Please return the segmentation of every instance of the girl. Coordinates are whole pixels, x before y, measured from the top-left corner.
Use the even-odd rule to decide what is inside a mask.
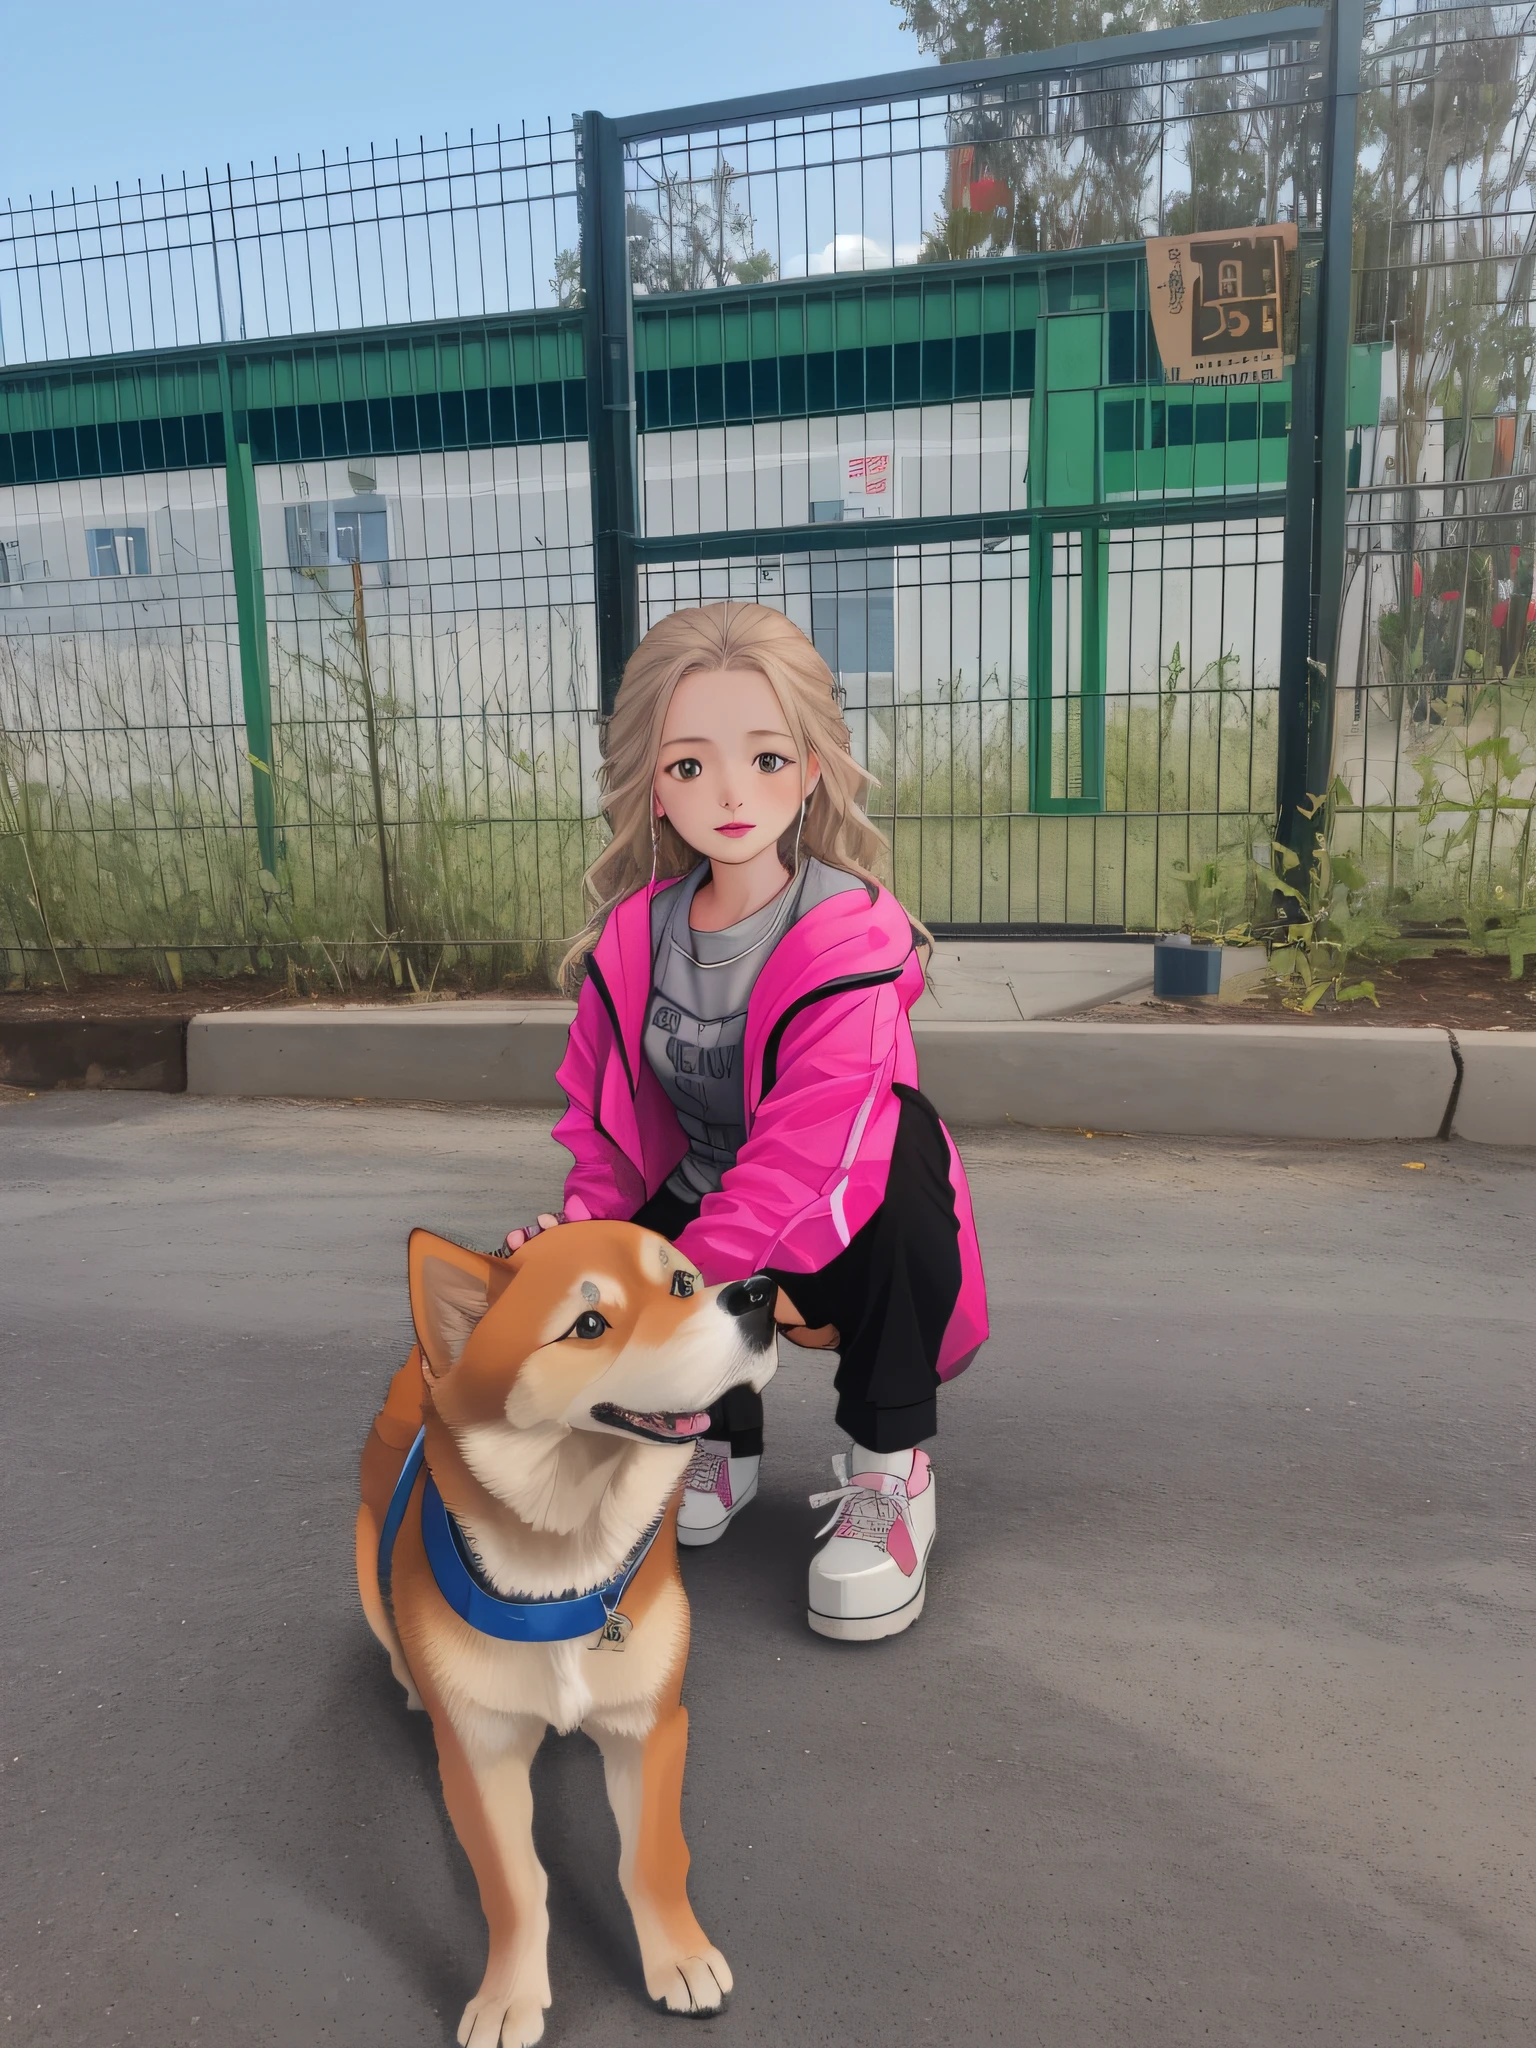
[[[905,1630],[921,1613],[935,1522],[934,1472],[921,1444],[936,1431],[936,1386],[966,1367],[987,1333],[983,1280],[965,1175],[944,1126],[919,1090],[908,1011],[925,986],[916,930],[870,870],[885,844],[860,805],[870,774],[853,760],[831,673],[806,636],[776,610],[728,602],[675,612],[652,627],[627,665],[608,730],[603,780],[611,841],[586,878],[596,914],[563,963],[567,977],[586,967],[560,1081],[571,1105],[553,1134],[573,1155],[562,1219],[629,1218],[672,1239],[711,1284],[766,1270],[779,1286],[777,1320],[796,1343],[838,1351],[836,1421],[854,1442],[833,1464],[840,1485],[811,1503],[835,1509],[809,1572],[809,1625],[824,1636],[867,1641]],[[677,1534],[685,1545],[715,1542],[757,1490],[763,1420],[761,1397],[740,1388],[720,1403],[687,1475]]]

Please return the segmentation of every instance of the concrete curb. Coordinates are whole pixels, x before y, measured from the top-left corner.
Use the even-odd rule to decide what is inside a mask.
[[[1439,1132],[1458,1076],[1451,1040],[1444,1030],[1276,1025],[1233,1028],[1172,1024],[942,1022],[929,1019],[914,1024],[925,1092],[955,1125],[1016,1124],[1197,1135],[1318,1139],[1433,1139]],[[573,1006],[554,1003],[216,1014],[193,1018],[187,1041],[187,1090],[202,1095],[471,1102],[553,1108],[564,1102],[554,1080]],[[1502,1035],[1469,1034],[1462,1041],[1466,1072],[1455,1121],[1458,1133],[1491,1142],[1536,1144],[1536,1036],[1521,1045]]]
[[[180,1092],[186,1087],[187,1016],[160,1016],[0,1018],[0,1084],[36,1090],[113,1090]]]
[[[1459,1031],[1454,1035],[1464,1071],[1454,1117],[1454,1134],[1475,1142],[1511,1145],[1536,1145],[1536,1034]]]
[[[1157,1133],[1309,1139],[1428,1139],[1439,1131],[1457,1072],[1444,1030],[1254,1024],[1224,1029],[1204,1025],[1095,1023],[927,1024],[915,1031],[924,1089],[946,1120],[958,1125],[1005,1123]]]
[[[429,1101],[558,1107],[565,1101],[553,1078],[563,1055],[574,1004],[551,1002],[538,1004],[485,1004],[201,1015],[193,1018],[187,1035],[187,1091],[195,1095]]]

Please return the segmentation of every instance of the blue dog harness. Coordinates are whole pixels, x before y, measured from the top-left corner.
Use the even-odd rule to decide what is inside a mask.
[[[486,1580],[428,1470],[421,1500],[421,1523],[425,1551],[437,1587],[453,1611],[477,1632],[503,1641],[548,1644],[600,1633],[603,1643],[621,1647],[631,1624],[618,1610],[619,1603],[651,1547],[664,1519],[659,1516],[612,1579],[591,1591],[574,1596],[509,1599],[497,1592]],[[418,1431],[392,1493],[379,1543],[378,1572],[381,1592],[388,1592],[393,1549],[417,1478],[424,1464],[425,1426]]]

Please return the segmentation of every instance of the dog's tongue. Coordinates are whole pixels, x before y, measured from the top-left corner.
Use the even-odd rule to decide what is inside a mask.
[[[644,1418],[647,1424],[660,1432],[670,1432],[680,1438],[694,1437],[703,1434],[709,1426],[709,1415],[703,1411],[689,1414],[668,1415],[660,1412]]]
[[[707,1432],[710,1418],[707,1412],[674,1414],[658,1411],[643,1414],[631,1411],[631,1419],[657,1434],[670,1434],[682,1439],[697,1437]]]

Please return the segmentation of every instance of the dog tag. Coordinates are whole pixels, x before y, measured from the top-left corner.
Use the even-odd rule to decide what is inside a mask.
[[[611,1613],[596,1642],[592,1647],[596,1650],[623,1651],[633,1625],[628,1617],[616,1611]]]

